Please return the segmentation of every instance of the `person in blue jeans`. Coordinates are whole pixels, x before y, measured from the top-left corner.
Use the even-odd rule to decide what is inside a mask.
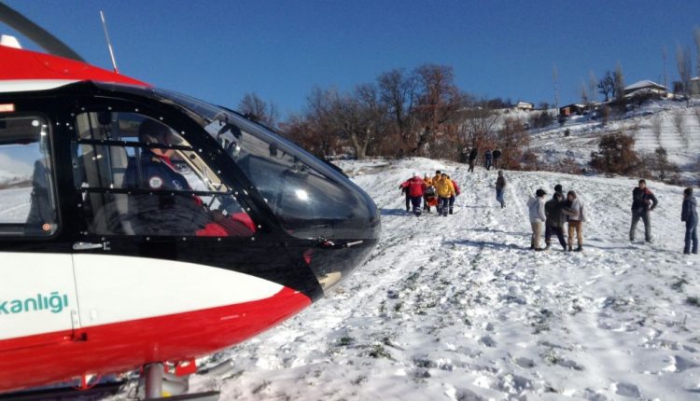
[[[682,208],[681,220],[686,223],[684,254],[690,254],[691,250],[691,241],[692,243],[692,254],[698,254],[698,238],[697,234],[698,218],[696,207],[696,199],[693,195],[692,188],[686,188],[684,191],[684,198]]]
[[[505,187],[506,185],[506,181],[503,175],[503,171],[499,169],[498,173],[498,177],[496,181],[496,198],[499,203],[500,203],[502,209],[505,207],[504,194]]]

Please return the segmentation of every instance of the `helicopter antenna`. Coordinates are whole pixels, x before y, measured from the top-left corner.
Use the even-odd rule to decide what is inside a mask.
[[[103,11],[100,11],[100,14],[103,27],[108,47],[113,66],[113,68],[115,73],[119,73],[117,66],[115,57],[113,49],[110,38],[108,32],[106,21]]]
[[[73,50],[50,33],[39,26],[21,14],[0,1],[0,21],[6,24],[31,40],[48,52],[48,53],[77,61],[84,62],[84,60]]]

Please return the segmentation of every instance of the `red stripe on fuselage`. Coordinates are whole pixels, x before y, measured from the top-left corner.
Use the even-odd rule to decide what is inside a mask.
[[[0,80],[76,80],[81,81],[85,80],[105,82],[111,82],[143,86],[150,86],[144,82],[81,62],[27,50],[0,46]]]
[[[0,392],[22,389],[69,380],[86,373],[108,374],[130,370],[151,362],[183,360],[207,354],[234,345],[278,324],[311,304],[311,300],[304,294],[285,288],[273,297],[263,300],[191,312],[85,328],[76,331],[75,336],[70,333],[48,333],[43,335],[0,341],[0,378]],[[61,337],[66,340],[57,342]]]

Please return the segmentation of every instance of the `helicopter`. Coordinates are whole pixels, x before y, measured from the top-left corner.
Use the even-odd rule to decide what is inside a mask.
[[[89,387],[92,378],[138,370],[144,383],[143,399],[155,399],[168,395],[162,387],[167,374],[184,377],[197,371],[196,358],[236,345],[292,317],[316,301],[366,261],[381,236],[380,212],[370,197],[341,172],[261,124],[237,112],[86,63],[76,52],[22,15],[0,1],[0,20],[43,48],[47,53],[25,50],[14,38],[4,35],[0,44],[0,283],[0,396],[77,380],[81,389]],[[186,399],[205,399],[217,394],[200,394]]]

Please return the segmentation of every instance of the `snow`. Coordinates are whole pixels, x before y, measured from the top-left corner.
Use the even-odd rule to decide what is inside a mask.
[[[32,189],[31,186],[27,186],[19,188],[12,188],[0,189],[0,223],[22,223],[26,222],[30,209],[30,198]]]
[[[692,400],[700,394],[700,257],[681,254],[684,226],[680,221],[681,187],[649,182],[660,203],[652,218],[654,245],[627,241],[634,179],[577,176],[538,172],[507,172],[506,209],[497,206],[494,187],[496,172],[479,169],[469,174],[465,165],[424,159],[399,161],[341,162],[343,168],[374,198],[382,213],[383,235],[371,258],[327,297],[283,324],[247,342],[200,361],[204,369],[231,359],[213,374],[200,374],[191,379],[191,391],[222,390],[221,400],[556,400],[563,399],[592,400]],[[525,201],[540,186],[550,192],[556,183],[578,193],[586,206],[589,221],[584,224],[584,253],[569,253],[560,251],[534,252],[529,250],[530,229]],[[456,214],[444,218],[431,213],[417,218],[406,214],[398,184],[416,172],[433,174],[435,169],[446,170],[463,187]]]

